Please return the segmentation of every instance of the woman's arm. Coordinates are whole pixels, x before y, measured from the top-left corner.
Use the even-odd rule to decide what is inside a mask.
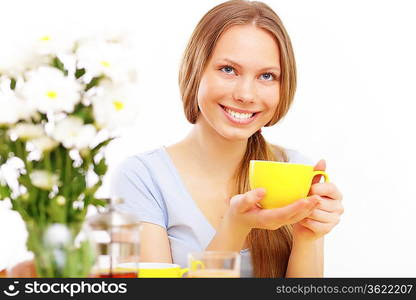
[[[318,205],[308,217],[294,225],[292,250],[287,267],[286,277],[323,277],[324,259],[324,236],[328,233],[337,225],[344,210],[342,203],[342,194],[334,184],[329,182],[323,183],[319,183],[319,177],[313,179],[313,182],[309,194],[321,197]],[[326,164],[323,159],[313,168],[316,170],[326,170]]]
[[[206,249],[208,251],[212,250],[213,251],[234,251],[239,252],[242,248],[244,244],[245,240],[247,236],[250,231],[250,229],[246,227],[238,228],[227,216],[221,224],[216,234]]]
[[[324,254],[323,251],[324,237],[316,240],[304,240],[294,239],[292,249],[288,263],[286,277],[323,277]]]
[[[140,238],[140,262],[157,262],[172,263],[171,249],[166,229],[161,226],[149,223],[144,222],[141,223]]]

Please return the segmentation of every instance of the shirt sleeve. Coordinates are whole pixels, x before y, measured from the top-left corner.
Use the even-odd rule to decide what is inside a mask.
[[[130,214],[136,217],[138,221],[147,222],[167,228],[167,218],[163,201],[156,188],[151,174],[149,170],[137,155],[128,158],[118,166],[111,178],[110,189],[111,196],[123,199],[123,204],[117,205],[117,209]]]

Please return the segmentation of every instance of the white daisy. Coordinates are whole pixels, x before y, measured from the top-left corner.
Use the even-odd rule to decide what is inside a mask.
[[[17,98],[15,94],[9,93],[5,93],[0,90],[0,125],[10,125],[16,123],[19,119],[19,107],[20,107],[19,103],[20,99]]]
[[[0,124],[13,124],[22,119],[28,119],[36,113],[36,109],[26,101],[23,100],[20,96],[10,89],[10,80],[3,77],[0,80]]]
[[[58,142],[49,137],[45,135],[32,140],[31,141],[35,148],[42,153],[44,152],[48,152],[52,150],[58,146],[59,144]]]
[[[29,176],[33,185],[39,188],[46,190],[51,190],[54,186],[59,185],[59,179],[57,175],[45,170],[35,170],[31,172]]]
[[[102,86],[102,88],[96,96],[92,97],[93,111],[97,127],[109,129],[111,131],[131,124],[137,116],[138,110],[138,104],[136,100],[138,97],[138,91],[136,87],[132,85],[116,85],[107,83]]]
[[[56,140],[60,142],[67,148],[75,148],[79,150],[87,148],[96,135],[96,130],[94,126],[90,124],[84,125],[82,119],[77,117],[71,116],[57,122],[55,127],[52,132],[52,137]]]
[[[59,69],[44,66],[30,72],[29,73],[27,82],[22,86],[21,91],[22,95],[38,109],[42,113],[52,112],[56,113],[64,111],[67,112],[72,112],[75,105],[80,101],[80,93],[82,86],[75,79],[65,76]]]
[[[32,44],[25,41],[11,41],[5,42],[5,39],[2,38],[2,44],[0,48],[0,74],[5,74],[9,76],[14,78],[18,77],[25,71],[32,68],[35,68],[43,64],[47,63],[48,59],[47,57],[43,56],[36,52]]]
[[[13,137],[22,139],[23,140],[31,140],[39,138],[44,136],[45,134],[44,130],[42,126],[43,125],[38,125],[27,123],[19,123],[11,129],[9,131],[9,135]]]
[[[66,53],[70,53],[74,47],[75,43],[75,39],[67,33],[63,34],[54,33],[50,32],[46,33],[36,35],[34,43],[35,49],[37,53],[45,55],[56,55]]]
[[[76,54],[79,60],[79,66],[85,68],[91,76],[95,76],[106,75],[114,81],[134,81],[136,77],[134,65],[134,61],[132,60],[133,52],[123,44],[114,42],[108,42],[101,40],[93,39],[95,40],[88,40],[80,44],[76,52]]]

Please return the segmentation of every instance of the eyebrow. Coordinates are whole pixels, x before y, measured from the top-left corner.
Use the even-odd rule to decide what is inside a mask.
[[[274,71],[280,74],[281,71],[279,67],[275,66],[270,66],[272,67],[266,67],[261,69],[260,72],[267,71]],[[236,62],[230,59],[226,58],[221,58],[223,59],[219,59],[219,61],[224,61],[232,65],[236,66],[240,68],[242,68],[242,66]]]

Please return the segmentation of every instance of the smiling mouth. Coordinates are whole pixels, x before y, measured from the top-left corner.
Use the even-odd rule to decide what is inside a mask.
[[[220,104],[221,108],[229,115],[235,119],[245,121],[243,120],[248,120],[254,117],[258,112],[249,112],[245,113],[234,111],[234,110],[224,106]]]
[[[227,107],[220,104],[219,105],[222,109],[226,117],[233,123],[237,125],[247,125],[253,122],[257,117],[260,112],[261,111],[255,112],[246,111],[242,112],[238,112],[228,107]]]

